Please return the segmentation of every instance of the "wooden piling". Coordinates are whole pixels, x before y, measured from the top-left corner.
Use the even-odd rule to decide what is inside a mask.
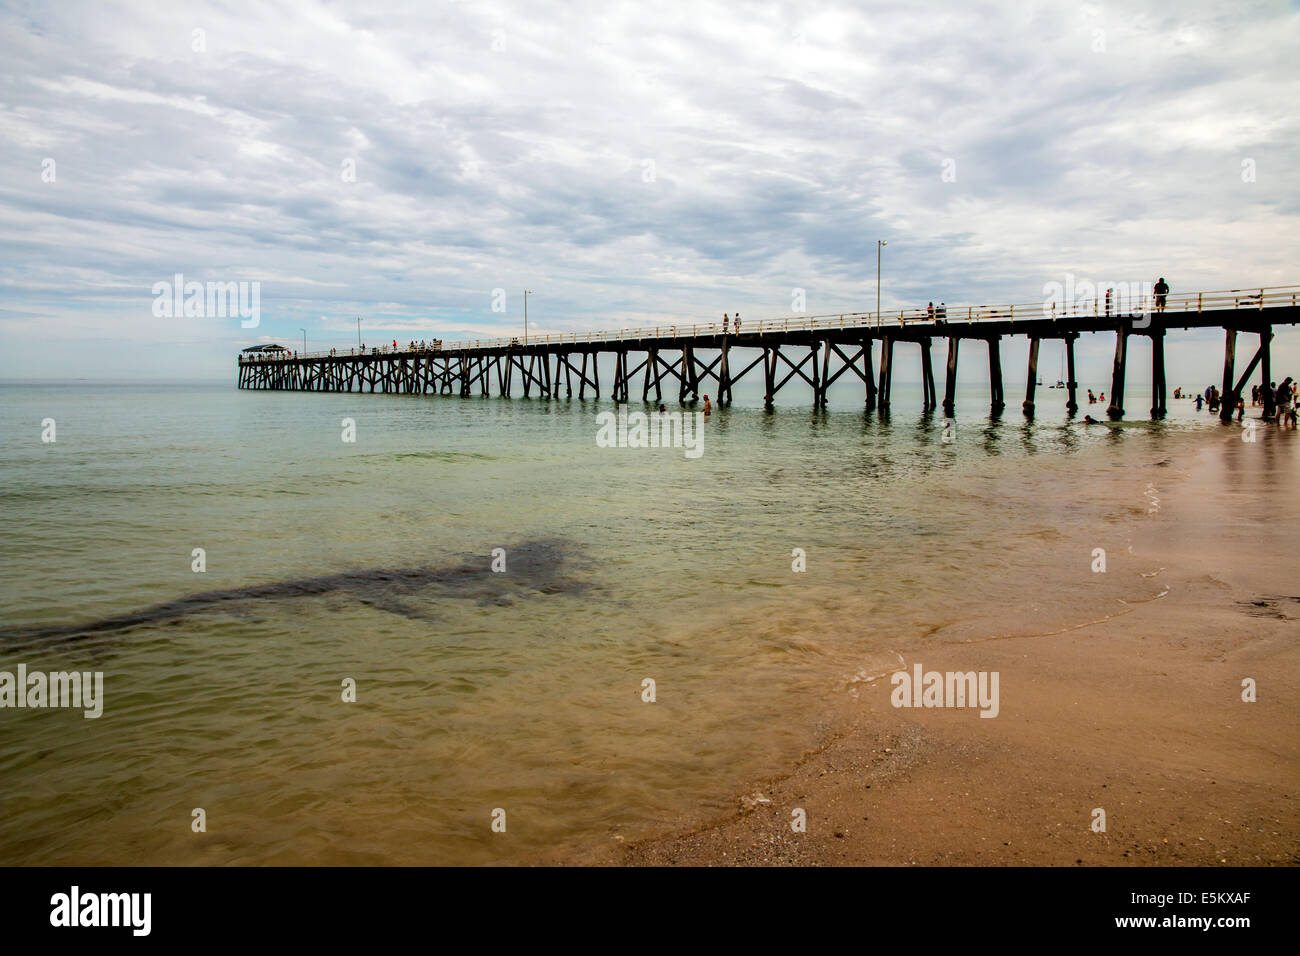
[[[951,418],[955,416],[955,392],[958,364],[958,352],[960,339],[955,335],[950,335],[948,341],[948,348],[945,383],[945,397],[943,403],[943,409],[946,417]]]
[[[775,378],[775,371],[776,359],[772,348],[764,346],[763,357],[765,389],[764,407],[769,411],[774,408]]]
[[[880,339],[882,347],[879,372],[880,378],[877,401],[877,407],[882,412],[888,411],[891,400],[892,374],[892,359],[894,343],[893,336],[885,335]]]
[[[1078,412],[1077,392],[1078,384],[1076,380],[1074,343],[1078,337],[1078,333],[1066,333],[1063,339],[1066,351],[1067,369],[1067,377],[1066,382],[1068,399],[1067,400],[1067,415],[1072,417]]]
[[[1262,355],[1261,386],[1263,410],[1262,414],[1267,419],[1273,416],[1275,409],[1275,397],[1271,384],[1271,343],[1272,335],[1271,326],[1265,326],[1260,333],[1261,340],[1260,349]]]
[[[874,374],[874,338],[868,336],[863,341],[862,345],[864,368],[864,381],[866,392],[866,410],[870,411],[876,409],[877,399],[877,392]]]
[[[1236,399],[1234,392],[1235,383],[1233,379],[1235,367],[1236,328],[1226,328],[1223,380],[1223,386],[1221,392],[1220,421],[1229,423],[1235,411]]]
[[[822,361],[820,378],[818,379],[819,385],[815,388],[814,401],[814,407],[826,408],[827,402],[826,394],[829,387],[829,365],[832,348],[829,340],[824,340],[813,347],[821,350]],[[814,358],[814,373],[816,370],[816,362]]]
[[[1027,418],[1033,418],[1035,410],[1035,395],[1037,379],[1037,371],[1040,343],[1040,339],[1036,337],[1031,337],[1027,373],[1026,397],[1021,409]]]
[[[923,410],[927,412],[933,411],[937,406],[936,389],[932,363],[932,340],[929,336],[921,338],[921,353],[922,379],[923,389]]]
[[[1122,419],[1124,413],[1123,401],[1126,366],[1126,351],[1128,332],[1127,326],[1121,326],[1117,331],[1117,339],[1113,367],[1111,394],[1111,400],[1107,410],[1108,417],[1112,420]]]
[[[1156,420],[1164,418],[1167,413],[1164,350],[1164,330],[1152,329],[1150,335],[1152,346],[1152,398],[1151,417]]]
[[[1000,336],[995,335],[988,338],[989,359],[991,394],[991,415],[995,417],[1000,416],[1005,408],[1005,404],[1000,357]]]

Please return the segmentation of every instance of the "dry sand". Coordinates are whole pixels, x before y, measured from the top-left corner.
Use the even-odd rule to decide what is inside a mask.
[[[913,647],[905,666],[922,663],[926,671],[998,671],[1001,713],[989,720],[973,709],[892,707],[890,675],[860,686],[851,729],[779,776],[736,795],[737,811],[721,820],[685,821],[673,836],[613,847],[599,862],[647,865],[1282,865],[1300,863],[1300,585],[1295,584],[1297,505],[1294,489],[1300,434],[1262,427],[1256,444],[1241,442],[1236,428],[1207,436],[1196,467],[1161,498],[1158,514],[1134,516],[1140,551],[1168,591],[1117,616],[1060,633]],[[807,812],[807,832],[795,833],[790,826],[795,807]],[[1258,701],[1242,701],[1242,680],[1256,680]],[[1092,830],[1095,807],[1106,811],[1106,832]],[[1027,600],[1050,600],[1027,583]]]

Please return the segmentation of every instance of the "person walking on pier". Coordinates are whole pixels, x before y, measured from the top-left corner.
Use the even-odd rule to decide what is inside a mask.
[[[734,320],[734,326],[735,334],[739,335],[741,328],[741,318],[738,312]]]
[[[1163,312],[1166,306],[1167,296],[1170,291],[1170,287],[1164,277],[1160,277],[1154,288],[1156,307],[1158,312]]]
[[[722,326],[723,333],[725,336],[728,332],[729,320],[729,315],[724,313],[724,318]]]

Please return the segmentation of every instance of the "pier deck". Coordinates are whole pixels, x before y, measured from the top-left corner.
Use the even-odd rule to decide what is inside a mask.
[[[1117,333],[1109,418],[1122,419],[1128,337],[1141,334],[1152,339],[1152,418],[1166,414],[1164,338],[1171,331],[1220,327],[1225,333],[1222,418],[1228,420],[1249,377],[1261,363],[1264,382],[1269,381],[1272,327],[1300,322],[1300,286],[1170,294],[1162,308],[1151,300],[1106,303],[1103,297],[1065,305],[1041,303],[926,308],[768,319],[725,329],[720,322],[464,341],[423,348],[336,349],[305,354],[239,355],[239,389],[463,395],[492,394],[511,397],[517,381],[524,397],[567,397],[601,397],[597,357],[613,354],[615,371],[609,394],[615,402],[629,402],[639,377],[641,400],[659,402],[675,384],[679,403],[694,403],[710,378],[719,404],[730,404],[733,384],[761,367],[766,405],[771,409],[780,390],[797,378],[811,388],[815,406],[826,406],[828,388],[848,372],[863,383],[866,408],[889,410],[895,343],[915,343],[920,349],[925,410],[939,406],[931,359],[932,341],[946,339],[944,413],[954,414],[957,365],[963,340],[984,340],[989,364],[992,415],[1005,409],[1000,352],[1003,336],[1026,335],[1030,343],[1024,415],[1033,418],[1039,342],[1060,338],[1066,344],[1068,413],[1078,412],[1074,343],[1082,333]],[[1259,345],[1244,375],[1234,377],[1237,334],[1259,335]]]

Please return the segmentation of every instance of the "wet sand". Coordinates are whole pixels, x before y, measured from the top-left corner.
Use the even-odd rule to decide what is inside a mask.
[[[849,728],[781,774],[735,795],[736,811],[715,820],[682,820],[672,836],[612,846],[587,862],[644,865],[1294,865],[1300,854],[1300,585],[1295,582],[1295,533],[1300,515],[1293,488],[1300,457],[1300,435],[1261,426],[1256,444],[1242,442],[1237,427],[1207,435],[1192,467],[1162,482],[1158,505],[1129,517],[1132,548],[1164,594],[1085,621],[1065,622],[1057,633],[1002,638],[996,625],[969,641],[917,643],[902,654],[908,669],[999,672],[999,716],[981,719],[977,709],[892,707],[889,668],[853,686]],[[1025,606],[1052,601],[1026,581]],[[1257,702],[1242,701],[1243,678],[1257,681]],[[790,827],[796,807],[806,812],[806,833]],[[1105,810],[1106,832],[1093,832],[1094,809]],[[1015,630],[1015,608],[1007,608],[1007,630]]]

